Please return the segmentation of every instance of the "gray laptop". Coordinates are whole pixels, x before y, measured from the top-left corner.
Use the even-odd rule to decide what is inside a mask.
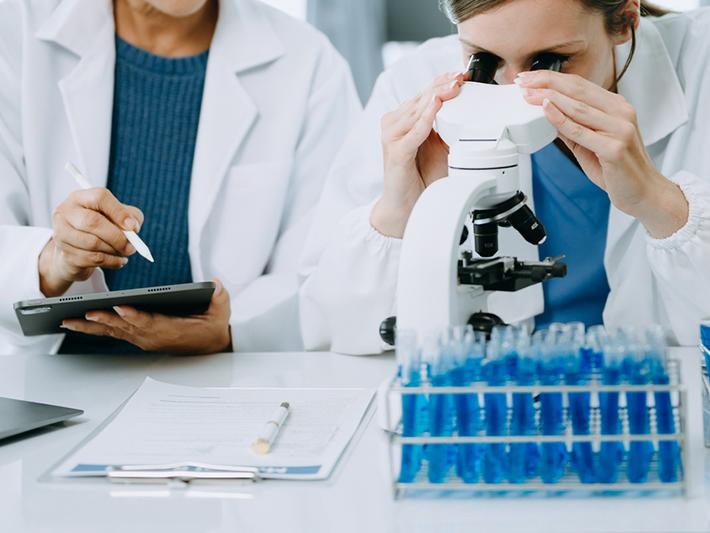
[[[0,440],[23,433],[45,426],[61,422],[73,417],[83,414],[82,410],[68,408],[7,398],[0,398]]]

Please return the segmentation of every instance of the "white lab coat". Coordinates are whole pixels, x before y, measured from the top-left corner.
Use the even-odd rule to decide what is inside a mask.
[[[236,350],[298,349],[302,346],[297,313],[298,260],[328,168],[360,109],[349,69],[324,36],[305,24],[254,0],[221,0],[219,20],[209,55],[189,198],[189,253],[194,281],[220,277],[232,296],[232,334]],[[96,186],[106,186],[109,156],[115,56],[113,13],[111,0],[0,0],[0,248],[4,253],[0,266],[0,336],[7,350],[55,351],[63,336],[22,338],[12,302],[40,297],[37,267],[38,255],[52,234],[51,211],[77,187],[63,169],[66,161],[74,161]],[[98,269],[89,281],[72,285],[71,294],[106,290],[102,272]]]
[[[611,290],[604,312],[604,322],[611,325],[660,323],[668,327],[675,341],[685,345],[697,343],[699,318],[710,315],[710,88],[710,8],[656,19],[643,19],[638,34],[638,49],[630,68],[619,84],[619,92],[635,106],[644,142],[658,169],[682,188],[691,208],[688,223],[669,239],[652,239],[638,221],[611,207],[604,263]],[[394,306],[401,241],[378,234],[369,224],[370,209],[381,192],[383,182],[380,117],[423,90],[438,74],[462,69],[462,54],[456,36],[431,40],[380,76],[362,120],[345,143],[328,178],[302,264],[301,319],[305,345],[310,349],[333,347],[336,352],[371,353],[384,349],[377,332],[381,320],[396,313]],[[529,318],[543,312],[543,294],[540,285],[515,294],[496,294],[489,303],[492,310],[511,323]],[[521,157],[521,186],[532,198],[530,157]],[[530,257],[530,249],[500,246],[503,254]],[[616,49],[616,59],[619,69],[627,59],[630,44]]]

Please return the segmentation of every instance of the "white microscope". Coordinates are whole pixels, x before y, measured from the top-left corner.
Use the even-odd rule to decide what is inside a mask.
[[[458,97],[445,103],[436,120],[436,130],[450,148],[448,161],[449,175],[426,188],[413,209],[404,234],[400,260],[396,305],[397,316],[383,321],[380,332],[383,340],[394,345],[394,330],[412,330],[423,336],[442,331],[448,326],[471,324],[475,330],[489,332],[494,325],[503,323],[502,319],[488,312],[488,300],[493,291],[515,292],[555,277],[565,277],[567,270],[559,258],[548,258],[542,261],[524,261],[514,257],[497,257],[499,227],[513,227],[529,244],[538,245],[546,239],[545,229],[528,206],[520,184],[518,171],[520,154],[530,154],[553,142],[557,135],[555,128],[547,120],[541,107],[528,104],[517,85],[499,85],[476,82],[465,82]],[[474,244],[470,244],[471,225]]]

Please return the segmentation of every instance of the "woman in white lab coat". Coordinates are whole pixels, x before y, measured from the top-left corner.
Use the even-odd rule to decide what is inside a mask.
[[[301,347],[297,308],[297,260],[327,170],[359,106],[348,67],[323,36],[310,27],[254,0],[1,0],[0,7],[0,241],[4,254],[0,267],[1,286],[0,333],[4,350],[56,351],[64,336],[23,338],[13,311],[13,301],[106,290],[105,278],[142,262],[120,230],[139,229],[144,238],[153,223],[152,253],[171,243],[146,271],[158,282],[221,280],[209,310],[202,317],[176,318],[123,308],[64,323],[68,330],[96,337],[114,338],[144,350],[200,353],[224,350],[272,350]],[[96,188],[76,193],[77,184],[63,171],[66,161],[75,163]],[[144,216],[142,201],[154,204],[156,216]],[[105,188],[117,183],[132,203]],[[173,94],[167,88],[174,82],[184,84]],[[183,102],[173,110],[171,102]]]
[[[442,4],[458,27],[458,36],[430,40],[379,77],[362,121],[339,154],[322,198],[302,268],[306,281],[302,289],[301,320],[306,347],[357,353],[379,352],[384,346],[377,332],[381,320],[393,315],[401,238],[410,210],[424,187],[446,174],[446,147],[431,126],[443,101],[455,97],[463,80],[462,69],[471,53],[490,53],[498,63],[497,83],[513,83],[520,72],[528,71],[540,52],[557,54],[563,65],[560,73],[544,71],[518,77],[530,103],[544,106],[547,117],[557,127],[565,146],[549,147],[557,153],[545,172],[552,175],[562,166],[586,179],[573,185],[559,175],[556,182],[544,177],[534,156],[520,158],[520,179],[527,196],[555,222],[547,227],[549,239],[568,234],[560,253],[570,246],[582,254],[576,259],[569,256],[570,274],[582,273],[580,284],[571,286],[568,279],[551,281],[566,290],[569,303],[576,299],[575,309],[610,325],[663,323],[679,344],[696,344],[699,319],[710,314],[710,121],[710,9],[662,16],[658,9],[636,0],[445,0]],[[554,313],[556,302],[539,285],[516,294],[493,294],[488,307],[509,323]],[[588,218],[578,233],[560,214]],[[518,255],[515,250],[500,250],[506,255]]]

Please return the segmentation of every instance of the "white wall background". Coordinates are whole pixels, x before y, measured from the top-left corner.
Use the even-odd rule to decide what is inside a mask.
[[[683,10],[693,9],[699,7],[700,3],[700,0],[655,0],[652,2],[659,6],[678,11]]]

